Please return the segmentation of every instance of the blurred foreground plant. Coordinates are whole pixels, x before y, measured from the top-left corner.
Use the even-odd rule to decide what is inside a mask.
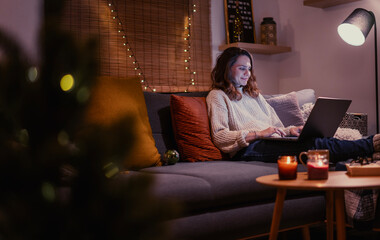
[[[75,41],[73,37],[59,28],[59,18],[64,1],[59,0],[46,0],[44,4],[44,23],[40,38],[41,61],[38,67],[32,67],[18,45],[4,31],[0,31],[0,239],[166,239],[166,231],[161,222],[171,217],[175,211],[168,204],[164,205],[154,198],[151,189],[154,178],[131,176],[126,178],[120,172],[120,163],[133,144],[133,116],[127,116],[120,122],[109,128],[93,126],[86,130],[85,134],[81,133],[80,125],[87,102],[97,75],[96,46],[97,42],[92,39],[82,42]]]

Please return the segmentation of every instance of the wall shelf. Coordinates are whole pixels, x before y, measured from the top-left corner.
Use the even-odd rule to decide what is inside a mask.
[[[352,2],[361,1],[359,0],[304,0],[304,6],[308,6],[320,8],[325,8],[334,6],[342,4],[344,4]]]
[[[223,51],[229,47],[237,47],[245,49],[250,52],[252,53],[263,54],[269,55],[282,53],[291,52],[291,47],[283,46],[271,45],[255,44],[251,43],[235,42],[236,43],[226,44],[219,46],[219,50]]]

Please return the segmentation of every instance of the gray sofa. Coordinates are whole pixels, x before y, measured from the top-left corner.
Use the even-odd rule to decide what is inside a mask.
[[[259,176],[277,173],[277,163],[235,161],[180,162],[173,165],[157,167],[151,167],[132,172],[133,175],[145,174],[154,176],[153,192],[161,200],[170,202],[175,201],[182,206],[181,216],[167,221],[172,239],[235,239],[266,234],[269,232],[276,193],[276,189],[259,184],[254,180]],[[322,222],[325,216],[325,202],[323,192],[289,191],[285,202],[280,229],[287,229]],[[170,94],[145,92],[144,94],[153,135],[158,150],[162,157],[167,149],[177,149],[171,125],[170,102]],[[297,91],[298,101],[303,103],[315,100],[314,91],[310,90]],[[205,97],[208,92],[199,92],[195,93],[177,93],[177,95],[188,96]],[[299,171],[306,170],[299,166]]]

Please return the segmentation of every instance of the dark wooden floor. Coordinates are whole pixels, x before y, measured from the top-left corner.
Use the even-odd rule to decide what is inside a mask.
[[[380,240],[380,232],[370,231],[361,231],[350,228],[347,228],[346,236],[347,236],[346,240]],[[326,240],[326,231],[325,226],[326,225],[322,224],[320,225],[314,226],[310,228],[310,234],[311,240]],[[303,240],[302,237],[302,233],[300,229],[295,229],[297,230],[292,230],[285,232],[283,232],[279,233],[279,237],[277,238],[280,240]],[[267,240],[268,236],[265,237],[255,238],[255,240]],[[336,238],[336,235],[333,237]]]

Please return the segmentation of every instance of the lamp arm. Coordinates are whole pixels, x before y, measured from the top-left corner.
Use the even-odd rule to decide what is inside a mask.
[[[376,133],[379,133],[379,112],[378,93],[378,66],[377,47],[377,27],[375,15],[372,11],[368,11],[372,16],[374,20],[374,36],[375,54],[375,82],[376,100]]]
[[[377,44],[377,29],[376,20],[375,18],[374,28],[375,40],[374,38],[375,44],[375,65],[376,83],[376,114],[377,122],[376,120],[377,126],[377,133],[379,133],[379,114],[378,91],[378,58],[377,53],[378,55]],[[374,14],[373,15],[374,17]]]
[[[378,93],[378,61],[377,38],[377,26],[376,22],[375,15],[371,12],[374,18],[374,31],[375,39],[374,37],[375,45],[375,62],[376,86],[376,119],[377,129],[377,133],[379,133],[379,110]]]

